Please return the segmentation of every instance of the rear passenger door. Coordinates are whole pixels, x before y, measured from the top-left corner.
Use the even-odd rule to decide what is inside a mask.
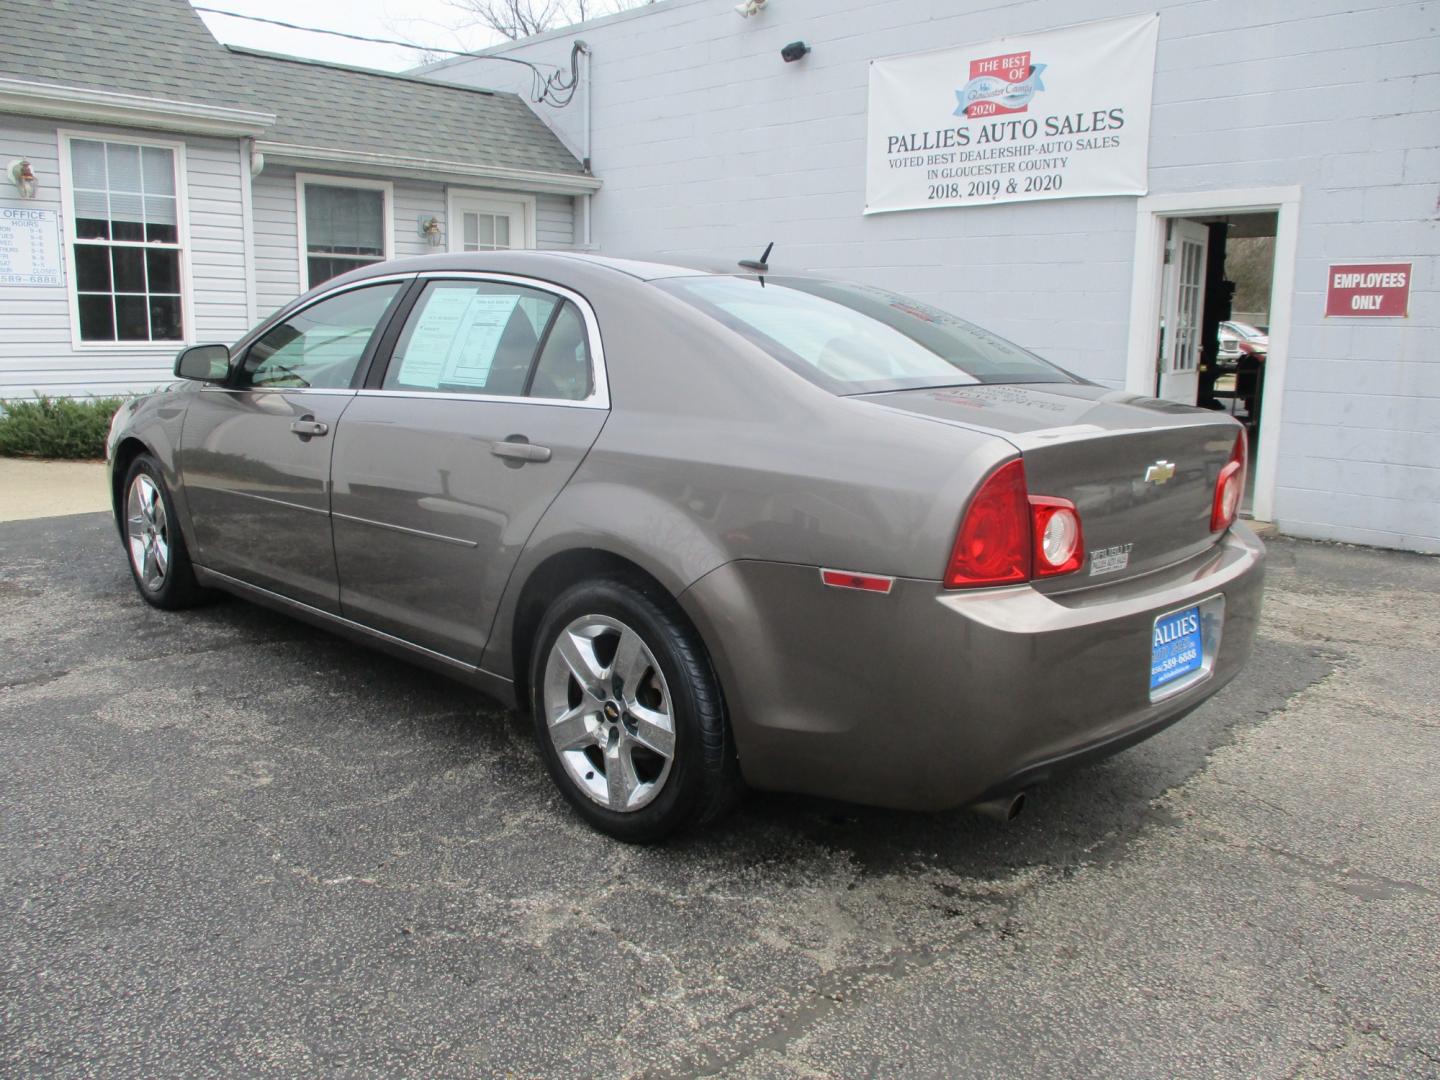
[[[511,277],[449,274],[426,277],[388,358],[382,356],[348,410],[336,437],[332,467],[332,515],[342,614],[351,619],[467,664],[478,664],[508,577],[533,528],[593,444],[609,412],[597,324],[584,298],[556,286]]]

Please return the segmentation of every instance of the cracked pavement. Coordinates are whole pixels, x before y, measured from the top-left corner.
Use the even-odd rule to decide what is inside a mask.
[[[0,1073],[41,1076],[878,1076],[1440,1076],[1440,566],[1435,558],[1272,540],[1265,620],[1250,671],[1187,720],[1125,753],[1042,786],[1010,827],[960,812],[928,818],[762,794],[715,830],[650,850],[619,846],[585,829],[548,784],[525,723],[456,685],[233,599],[181,615],[152,611],[135,596],[108,518],[97,514],[0,525]]]

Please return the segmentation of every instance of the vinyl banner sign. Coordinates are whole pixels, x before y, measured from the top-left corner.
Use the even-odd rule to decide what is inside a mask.
[[[1159,16],[1149,14],[1002,39],[994,42],[872,61],[870,71],[867,141],[866,213],[1088,196],[1145,194],[1147,187],[1147,151]]]

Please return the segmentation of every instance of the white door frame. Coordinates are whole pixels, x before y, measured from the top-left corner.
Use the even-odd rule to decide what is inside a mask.
[[[511,244],[515,248],[536,249],[536,222],[537,200],[535,196],[511,192],[450,187],[446,191],[447,251],[462,251],[463,243],[457,202],[480,207],[485,212],[519,213],[522,223],[521,244]]]
[[[1125,386],[1130,391],[1152,397],[1155,391],[1155,360],[1158,350],[1162,271],[1167,218],[1229,213],[1278,212],[1270,314],[1270,344],[1263,375],[1263,411],[1259,439],[1253,508],[1254,519],[1268,522],[1273,518],[1278,450],[1291,331],[1301,190],[1299,186],[1221,190],[1140,197],[1136,209],[1136,231]]]

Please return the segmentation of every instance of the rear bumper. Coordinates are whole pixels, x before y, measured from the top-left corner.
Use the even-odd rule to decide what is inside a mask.
[[[744,776],[755,787],[799,792],[889,807],[932,810],[962,805],[1024,786],[1074,762],[1122,750],[1184,716],[1236,676],[1250,655],[1261,605],[1264,550],[1257,537],[1240,525],[1211,550],[1138,579],[1051,597],[1027,587],[947,593],[935,582],[901,578],[888,596],[824,587],[814,566],[739,561],[716,569],[680,598],[705,638],[721,676]],[[1223,611],[1207,676],[1153,700],[1148,680],[1154,617],[1202,601]]]

